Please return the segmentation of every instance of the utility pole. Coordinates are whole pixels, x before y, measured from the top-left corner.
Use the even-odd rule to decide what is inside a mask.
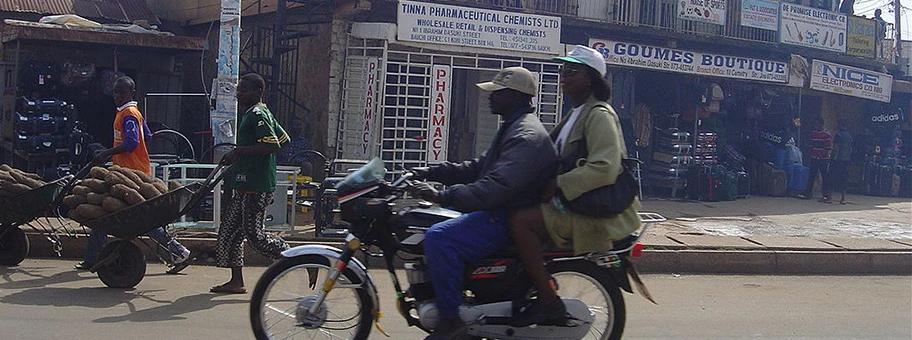
[[[220,29],[217,65],[217,75],[212,92],[216,100],[215,108],[210,113],[210,117],[213,145],[218,145],[224,143],[236,143],[237,107],[237,101],[235,97],[239,74],[239,64],[241,5],[241,0],[221,0]],[[220,148],[213,151],[213,160],[217,162],[224,154],[228,152],[229,148]]]
[[[895,25],[894,23],[895,35],[894,40],[895,58],[895,62],[898,63],[901,61],[902,54],[901,17],[901,11],[902,7],[899,0],[893,0],[895,20],[894,18]]]

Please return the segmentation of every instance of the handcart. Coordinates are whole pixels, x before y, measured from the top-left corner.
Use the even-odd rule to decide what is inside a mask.
[[[15,266],[25,259],[28,254],[30,246],[25,231],[20,228],[21,225],[28,225],[37,231],[37,229],[32,223],[39,217],[57,208],[61,203],[63,198],[72,188],[77,181],[87,175],[91,167],[90,163],[84,167],[75,175],[68,175],[56,180],[49,182],[44,185],[14,196],[0,198],[0,265],[7,266]],[[48,239],[54,242],[55,250],[60,251],[60,242],[53,236],[51,232],[45,229]]]
[[[119,238],[105,245],[99,253],[99,261],[89,270],[97,273],[103,283],[112,288],[132,288],[142,280],[146,271],[146,263],[142,250],[131,241],[138,236],[171,223],[195,208],[223,177],[229,167],[218,165],[203,182],[190,184],[173,190],[143,202],[83,223],[87,227]]]

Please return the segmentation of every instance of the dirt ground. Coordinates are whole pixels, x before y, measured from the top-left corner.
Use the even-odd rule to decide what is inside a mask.
[[[908,198],[866,196],[849,194],[846,205],[821,203],[816,200],[806,200],[789,197],[774,197],[756,196],[725,202],[706,202],[685,200],[647,199],[643,200],[643,211],[652,211],[664,215],[669,221],[651,227],[655,233],[686,233],[728,236],[787,236],[908,239],[912,238],[912,199]]]

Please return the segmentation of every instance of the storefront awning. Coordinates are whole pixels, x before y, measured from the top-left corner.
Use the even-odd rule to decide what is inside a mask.
[[[892,92],[912,93],[912,82],[903,80],[894,79],[893,83]]]
[[[201,51],[207,49],[206,41],[202,38],[156,34],[142,34],[103,29],[76,28],[60,25],[38,23],[13,20],[5,20],[0,27],[0,42],[5,43],[16,41],[44,41],[123,46],[190,51]]]

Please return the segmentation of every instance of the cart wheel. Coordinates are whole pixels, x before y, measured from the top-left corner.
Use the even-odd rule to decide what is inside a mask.
[[[117,240],[106,245],[99,254],[100,263],[110,262],[109,264],[100,266],[97,270],[97,274],[103,283],[112,288],[131,288],[138,284],[143,278],[146,270],[146,264],[142,253],[139,247],[129,241]]]
[[[0,265],[7,266],[16,266],[25,259],[29,251],[29,244],[28,239],[24,231],[17,226],[9,226],[0,228]]]

